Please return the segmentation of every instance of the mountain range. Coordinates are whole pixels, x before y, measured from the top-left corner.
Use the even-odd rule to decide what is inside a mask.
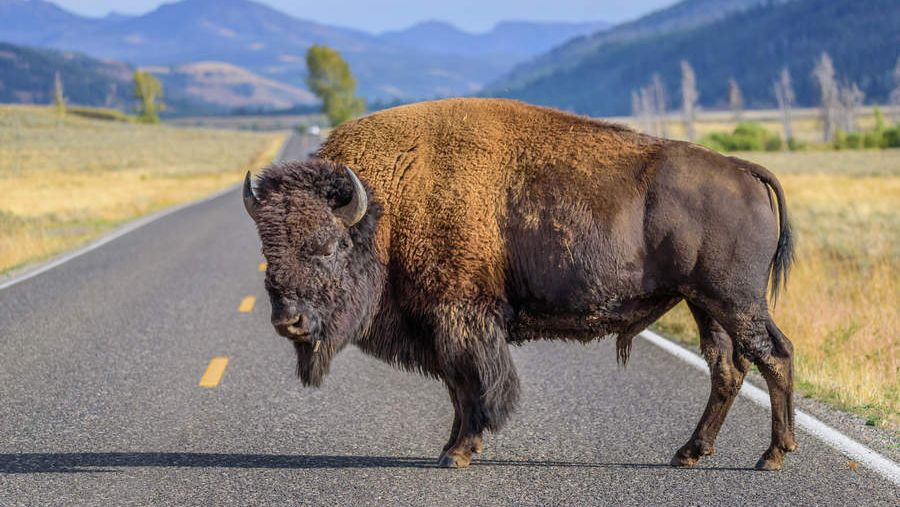
[[[839,82],[857,84],[869,103],[885,103],[895,84],[892,72],[900,50],[900,13],[895,0],[684,0],[613,28],[603,23],[550,23],[502,22],[486,33],[472,34],[440,21],[426,21],[403,30],[374,34],[297,19],[251,0],[180,0],[139,16],[110,15],[103,18],[87,18],[70,13],[45,0],[0,0],[0,41],[62,49],[58,52],[12,46],[0,47],[0,100],[26,101],[48,96],[54,64],[77,74],[64,76],[70,97],[100,105],[127,101],[127,79],[114,86],[108,82],[132,66],[148,68],[163,80],[172,112],[215,112],[274,109],[315,103],[304,84],[306,48],[315,43],[330,45],[346,56],[360,85],[360,93],[371,102],[388,103],[455,95],[476,95],[510,97],[598,116],[627,115],[633,93],[658,73],[668,92],[667,109],[679,107],[680,61],[689,61],[696,73],[701,107],[726,107],[728,80],[739,82],[747,107],[774,107],[772,83],[784,66],[792,72],[798,105],[813,106],[819,97],[811,72],[816,59],[825,51],[833,58]]]
[[[128,111],[134,106],[132,78],[136,67],[117,61],[95,59],[76,52],[21,46],[0,42],[0,102],[47,104],[52,101],[55,73],[60,73],[66,99],[70,104],[108,107]],[[287,109],[300,105],[311,105],[318,102],[309,91],[259,76],[239,67],[220,62],[196,62],[182,65],[144,68],[160,78],[164,86],[167,110],[177,114],[220,114],[240,109],[255,110]]]
[[[545,53],[539,55],[531,60],[520,63],[501,79],[489,86],[489,90],[497,90],[523,88],[533,81],[556,72],[571,68],[584,58],[602,51],[609,46],[675,32],[685,31],[717,21],[737,12],[766,3],[781,2],[788,0],[684,0],[665,8],[650,13],[633,21],[627,22],[606,30],[575,37]]]
[[[179,66],[200,62],[223,62],[296,88],[304,87],[305,53],[311,44],[324,44],[339,50],[349,62],[358,81],[360,94],[370,100],[406,100],[475,93],[487,83],[498,78],[517,62],[547,50],[574,36],[605,28],[604,23],[501,23],[489,33],[471,34],[441,22],[422,23],[405,30],[376,35],[357,30],[326,25],[296,18],[251,0],[185,0],[161,5],[157,9],[140,16],[113,15],[102,18],[89,18],[77,15],[44,0],[0,0],[0,41],[79,52],[96,58],[117,60],[136,66]]]
[[[791,71],[798,105],[809,106],[819,103],[819,94],[812,76],[813,65],[824,51],[832,57],[838,82],[855,82],[865,94],[868,102],[885,103],[895,84],[892,73],[900,52],[900,10],[895,0],[686,0],[633,22],[591,36],[576,38],[551,51],[515,68],[505,77],[490,85],[483,94],[513,98],[599,116],[623,115],[630,111],[631,93],[650,81],[654,73],[660,76],[668,92],[668,107],[673,110],[680,105],[680,61],[688,61],[696,72],[700,105],[716,108],[726,108],[728,80],[733,77],[741,87],[747,107],[775,107],[772,84],[783,67]]]

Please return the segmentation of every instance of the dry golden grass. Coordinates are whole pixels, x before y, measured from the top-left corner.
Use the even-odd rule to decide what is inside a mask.
[[[0,195],[4,196],[0,203],[0,273],[80,245],[122,222],[174,204],[198,198],[238,182],[246,169],[261,167],[274,157],[284,135],[174,128],[100,121],[71,117],[59,117],[47,108],[19,106],[0,106]]]
[[[788,286],[773,311],[774,318],[794,343],[796,352],[796,385],[800,392],[866,416],[870,422],[900,430],[900,384],[897,379],[900,362],[900,212],[900,150],[864,150],[849,152],[745,153],[737,155],[765,165],[777,174],[785,190],[789,212],[797,234],[797,261]],[[660,330],[692,343],[697,341],[696,328],[685,306],[681,305],[658,323]]]

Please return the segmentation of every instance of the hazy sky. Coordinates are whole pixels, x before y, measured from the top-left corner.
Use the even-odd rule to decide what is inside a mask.
[[[440,0],[256,0],[299,17],[328,24],[355,28],[375,32],[406,27],[419,21],[434,19],[449,21],[469,31],[485,31],[501,20],[572,21],[603,21],[618,22],[630,19],[660,7],[672,4],[674,0]],[[170,3],[174,0],[50,0],[69,10],[85,15],[102,16],[113,10],[130,14],[144,13],[163,3]]]

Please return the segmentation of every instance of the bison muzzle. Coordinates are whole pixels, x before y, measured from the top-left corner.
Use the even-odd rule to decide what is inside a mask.
[[[701,350],[710,367],[712,387],[706,409],[688,442],[674,453],[672,465],[691,466],[714,451],[714,441],[752,362],[768,383],[772,407],[772,440],[756,467],[769,470],[780,469],[786,453],[795,449],[792,398],[793,346],[769,316],[766,290],[771,285],[772,299],[784,283],[792,260],[792,238],[782,188],[767,169],[687,143],[650,137],[617,125],[506,100],[450,99],[388,109],[339,126],[311,160],[272,165],[264,170],[253,187],[249,174],[244,186],[244,205],[256,223],[267,265],[265,285],[272,304],[272,325],[297,349],[297,372],[304,385],[320,385],[335,354],[350,344],[393,365],[439,378],[446,384],[455,412],[451,434],[438,462],[445,467],[465,467],[481,448],[484,430],[499,431],[513,411],[519,394],[519,383],[508,345],[536,339],[590,340],[614,336],[620,362],[628,361],[632,338],[680,301],[686,301],[700,329]]]

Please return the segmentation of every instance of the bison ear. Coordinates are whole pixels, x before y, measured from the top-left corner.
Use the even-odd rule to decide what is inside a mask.
[[[255,222],[257,218],[257,210],[259,205],[259,201],[254,192],[252,187],[250,171],[248,171],[245,177],[243,188],[243,200],[246,211]]]
[[[349,228],[359,222],[364,216],[367,210],[368,204],[367,192],[354,172],[349,167],[343,166],[348,178],[351,182],[352,190],[352,194],[350,202],[346,205],[334,209],[332,213],[337,217]]]

